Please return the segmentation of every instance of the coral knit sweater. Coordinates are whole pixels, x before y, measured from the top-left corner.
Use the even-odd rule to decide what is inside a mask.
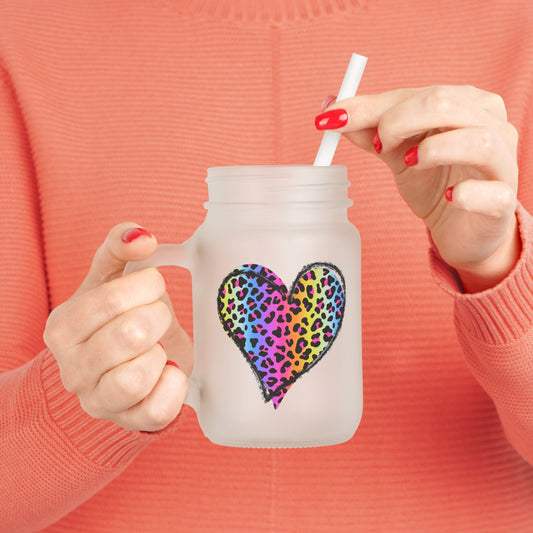
[[[307,532],[532,532],[533,524],[533,222],[527,211],[533,209],[533,3],[528,1],[308,0],[215,1],[141,0],[132,1],[0,0],[0,532]],[[151,434],[129,431],[86,415],[75,397],[64,390],[54,357],[44,346],[42,334],[49,310],[69,298],[83,280],[94,253],[113,225],[130,219],[152,231],[161,242],[182,242],[203,222],[206,167],[224,164],[311,164],[322,136],[312,126],[323,97],[337,90],[352,51],[370,57],[359,93],[373,93],[399,87],[439,84],[472,84],[503,95],[511,122],[519,129],[520,203],[518,214],[524,251],[514,271],[499,286],[479,294],[462,295],[453,271],[430,249],[424,224],[413,216],[398,194],[384,163],[342,139],[334,163],[347,165],[352,182],[350,218],[362,234],[364,406],[363,422],[350,442],[333,447],[285,450],[234,449],[212,445],[201,433],[193,410],[186,407],[167,429]],[[192,333],[190,282],[187,273],[176,268],[165,273],[180,321]]]

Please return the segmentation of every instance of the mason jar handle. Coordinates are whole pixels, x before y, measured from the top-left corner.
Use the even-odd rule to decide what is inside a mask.
[[[141,270],[145,268],[165,266],[176,266],[184,268],[191,271],[192,267],[192,252],[191,239],[181,244],[162,244],[158,245],[154,253],[145,260],[128,262],[123,272],[124,275]],[[188,392],[185,401],[186,404],[192,407],[196,411],[199,404],[200,396],[199,384],[197,380],[193,378],[194,372],[188,381]]]

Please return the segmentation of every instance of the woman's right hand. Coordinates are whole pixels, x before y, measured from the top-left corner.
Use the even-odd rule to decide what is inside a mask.
[[[179,325],[167,295],[164,277],[154,267],[122,276],[126,262],[146,259],[155,251],[158,242],[150,233],[131,223],[124,223],[113,228],[102,245],[97,251],[88,275],[77,291],[70,299],[53,310],[48,320],[44,334],[45,343],[57,359],[65,389],[77,395],[84,410],[93,417],[112,421],[126,429],[152,432],[163,429],[177,416],[181,409],[187,392],[187,376],[168,360],[166,352],[159,340],[164,336],[165,347],[180,364],[181,369],[192,361],[192,344],[187,334]]]

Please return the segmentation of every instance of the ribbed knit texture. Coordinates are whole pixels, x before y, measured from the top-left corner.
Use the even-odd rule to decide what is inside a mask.
[[[533,234],[532,209],[533,3],[526,1],[265,0],[260,2],[203,0],[69,1],[0,0],[0,532],[274,532],[533,532],[533,364]],[[72,296],[84,277],[96,249],[114,224],[130,219],[152,231],[161,242],[181,242],[190,236],[203,219],[207,191],[204,181],[207,166],[237,164],[311,164],[322,136],[312,127],[324,96],[337,90],[352,51],[370,57],[359,92],[372,93],[403,86],[468,83],[503,95],[511,121],[519,130],[521,260],[501,285],[478,295],[461,294],[455,274],[430,250],[425,229],[400,199],[388,170],[376,157],[360,152],[342,138],[334,162],[348,166],[354,203],[348,214],[363,236],[364,419],[354,438],[340,446],[297,450],[254,450],[217,447],[205,439],[188,407],[168,429],[154,434],[130,432],[87,416],[74,396],[63,390],[57,363],[41,341],[48,310]],[[168,269],[165,274],[181,323],[192,334],[190,281],[187,272]]]

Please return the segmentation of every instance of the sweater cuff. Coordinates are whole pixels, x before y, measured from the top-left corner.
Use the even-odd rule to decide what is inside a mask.
[[[430,267],[438,285],[455,299],[455,315],[456,325],[466,334],[484,343],[495,344],[505,344],[519,339],[530,327],[533,322],[533,260],[532,256],[533,218],[519,203],[516,213],[522,245],[521,255],[516,265],[506,278],[494,287],[478,293],[463,294],[459,277],[456,271],[442,260],[438,251],[432,242],[429,253]]]
[[[96,419],[87,414],[81,407],[77,396],[65,390],[61,380],[59,368],[54,355],[47,349],[40,353],[41,361],[40,367],[41,375],[41,382],[49,416],[53,424],[73,447],[91,461],[101,467],[115,469],[126,465],[145,447],[151,442],[159,439],[173,432],[179,423],[180,415],[163,430],[151,433],[138,431],[129,431],[112,422]]]

